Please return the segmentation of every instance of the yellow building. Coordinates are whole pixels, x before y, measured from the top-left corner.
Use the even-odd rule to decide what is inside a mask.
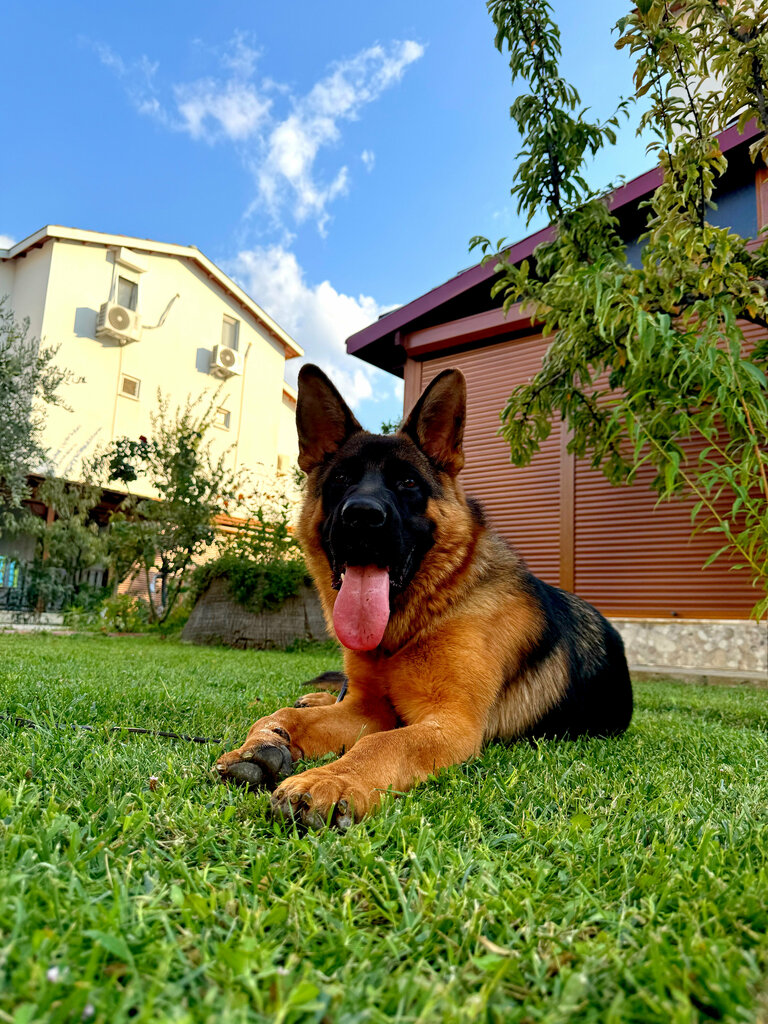
[[[0,296],[5,296],[18,321],[29,317],[31,334],[48,346],[58,346],[57,362],[84,380],[68,386],[63,395],[69,408],[47,408],[43,444],[50,452],[50,465],[38,468],[64,478],[79,480],[83,460],[114,438],[151,434],[150,413],[156,408],[158,389],[170,398],[171,409],[207,391],[212,395],[219,388],[213,446],[216,453],[226,450],[233,467],[248,469],[257,478],[288,469],[296,458],[295,393],[283,380],[285,360],[303,355],[301,348],[239,287],[195,247],[49,225],[0,254]]]

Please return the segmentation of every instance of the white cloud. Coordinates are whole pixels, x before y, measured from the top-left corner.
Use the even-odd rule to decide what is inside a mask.
[[[0,234],[0,249],[10,249],[15,243],[15,239],[9,235],[5,234]]]
[[[337,142],[341,136],[339,122],[356,119],[362,107],[378,98],[384,90],[400,80],[406,68],[424,54],[424,48],[415,41],[394,42],[388,49],[378,45],[368,48],[349,60],[337,63],[330,75],[316,83],[307,95],[295,101],[292,113],[274,126],[268,138],[266,156],[258,161],[257,180],[259,197],[277,219],[283,207],[290,206],[296,220],[300,222],[311,216],[315,217],[322,232],[327,221],[326,207],[330,201],[346,191],[348,184],[348,169],[342,166],[332,180],[324,185],[317,182],[314,165],[320,149]]]
[[[366,149],[361,154],[361,159],[367,171],[371,171],[373,169],[375,161],[375,154],[370,150]]]
[[[155,95],[156,90],[155,79],[159,66],[158,62],[152,62],[145,54],[133,61],[126,61],[108,45],[81,37],[81,42],[94,50],[102,64],[113,72],[122,83],[130,100],[140,113],[153,113],[162,119],[166,117]]]
[[[268,314],[272,317],[305,349],[306,360],[317,363],[329,374],[353,409],[366,400],[402,399],[402,382],[394,380],[391,376],[346,354],[344,339],[377,319],[386,310],[371,296],[361,295],[356,298],[339,292],[327,280],[315,285],[309,285],[294,253],[278,245],[241,251],[235,260],[226,265],[227,270]],[[286,364],[286,371],[294,381],[301,361],[293,360]]]
[[[340,61],[302,97],[291,96],[289,88],[266,78],[256,81],[256,66],[260,53],[240,32],[216,55],[222,74],[171,85],[168,98],[162,99],[158,83],[158,65],[145,56],[127,62],[107,45],[86,40],[102,63],[119,78],[136,110],[168,128],[209,143],[228,142],[238,145],[239,155],[253,175],[257,193],[247,213],[268,213],[275,225],[280,225],[286,216],[300,223],[312,217],[323,234],[329,218],[327,206],[349,188],[349,170],[344,164],[325,176],[315,169],[321,150],[340,143],[342,122],[357,120],[361,110],[402,78],[407,67],[423,55],[424,47],[411,40],[393,42],[387,47],[377,44],[344,61]],[[375,154],[367,149],[360,155],[365,168],[371,171]],[[279,97],[284,109],[280,115],[274,110]]]
[[[253,136],[266,121],[271,105],[271,100],[261,96],[248,82],[230,81],[222,85],[211,78],[173,87],[177,109],[181,119],[178,129],[187,132],[193,139],[204,139],[211,142],[222,136],[233,141],[241,141]]]
[[[261,94],[250,80],[254,74],[258,51],[249,46],[243,34],[237,34],[220,58],[221,63],[231,74],[225,80],[209,77],[172,86],[173,111],[159,99],[157,80],[159,65],[144,55],[134,61],[126,61],[110,47],[102,43],[85,41],[93,48],[102,64],[113,72],[121,81],[131,102],[139,113],[151,117],[171,130],[187,133],[194,139],[211,143],[224,139],[237,142],[256,136],[267,120],[272,100]]]

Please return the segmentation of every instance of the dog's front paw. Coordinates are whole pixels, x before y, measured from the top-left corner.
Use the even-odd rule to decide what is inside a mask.
[[[374,803],[372,796],[358,780],[333,771],[333,765],[311,769],[284,781],[272,795],[271,802],[273,816],[299,823],[316,830],[330,825],[344,831],[364,816]]]
[[[222,780],[235,782],[251,789],[259,789],[274,790],[279,783],[291,774],[293,769],[293,760],[288,747],[289,737],[285,730],[266,729],[254,736],[250,736],[242,747],[221,756],[215,766]]]

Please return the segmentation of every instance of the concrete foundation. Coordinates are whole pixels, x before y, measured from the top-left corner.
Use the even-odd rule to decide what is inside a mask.
[[[0,611],[0,632],[36,632],[62,628],[64,619],[63,614],[55,612],[15,611]]]
[[[629,663],[635,674],[666,675],[685,677],[706,677],[714,680],[741,679],[768,683],[768,623],[742,620],[628,619],[613,619],[613,623],[623,637]]]

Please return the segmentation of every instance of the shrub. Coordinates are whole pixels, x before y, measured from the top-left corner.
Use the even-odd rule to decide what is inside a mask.
[[[103,631],[110,632],[145,632],[150,624],[151,613],[147,601],[134,595],[122,594],[107,598],[102,604],[98,614],[98,621]]]
[[[227,552],[219,558],[196,569],[191,582],[190,597],[196,600],[210,585],[215,578],[226,578],[230,594],[235,601],[248,610],[254,612],[277,610],[288,598],[298,594],[303,583],[309,579],[303,559],[283,560],[277,559],[265,562],[244,560],[233,552]]]
[[[298,594],[302,586],[309,578],[299,545],[291,529],[290,520],[293,503],[283,492],[252,495],[250,503],[242,500],[242,521],[233,534],[220,543],[221,553],[218,558],[197,568],[192,577],[189,597],[193,602],[218,578],[226,578],[231,596],[241,606],[254,613],[276,610],[289,598]]]

